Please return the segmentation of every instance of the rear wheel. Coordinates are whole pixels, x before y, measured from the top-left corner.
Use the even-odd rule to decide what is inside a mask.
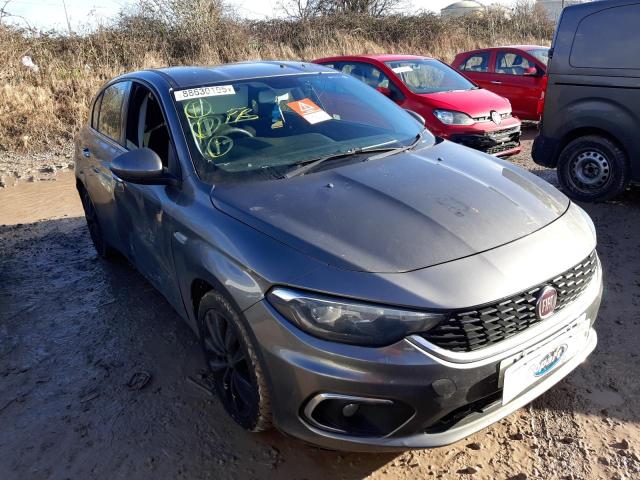
[[[98,218],[97,212],[86,189],[84,188],[80,188],[80,195],[90,236],[94,247],[99,257],[107,259],[113,257],[115,251],[108,244],[105,240],[103,234]]]
[[[558,179],[564,190],[571,198],[581,201],[592,202],[609,200],[623,192],[629,183],[627,160],[625,153],[613,142],[603,136],[591,135],[572,140],[562,151],[558,163]]]
[[[212,291],[205,294],[199,303],[198,314],[202,335],[202,343],[206,361],[211,373],[218,396],[229,415],[244,429],[254,432],[266,431],[272,427],[270,398],[262,367],[239,315],[226,299],[217,292]]]

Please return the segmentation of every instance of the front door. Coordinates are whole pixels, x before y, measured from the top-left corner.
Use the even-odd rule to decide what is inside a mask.
[[[145,185],[123,182],[122,188],[117,190],[115,194],[118,210],[118,218],[120,234],[125,245],[124,253],[137,268],[167,299],[179,311],[183,307],[174,268],[171,244],[171,236],[175,228],[175,214],[181,193],[180,187],[164,185]],[[173,144],[162,107],[153,93],[144,85],[134,81],[129,99],[126,122],[125,147],[129,150],[140,148],[149,148],[158,154],[167,170],[179,177],[179,168]]]

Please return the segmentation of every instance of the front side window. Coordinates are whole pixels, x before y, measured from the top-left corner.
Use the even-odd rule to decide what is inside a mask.
[[[470,90],[476,88],[475,85],[449,66],[436,60],[419,58],[404,60],[390,61],[386,63],[404,84],[413,92],[419,94],[428,94],[449,91],[455,91]]]
[[[130,86],[130,82],[120,82],[110,86],[103,92],[98,121],[97,130],[101,133],[115,141],[120,142],[122,137],[121,133],[122,119],[122,109],[124,101]]]
[[[488,52],[481,52],[468,57],[466,61],[459,68],[464,71],[475,72],[488,72],[490,53]]]
[[[521,55],[510,52],[499,52],[496,57],[496,67],[495,69],[496,73],[512,75],[524,75],[526,71],[535,66],[529,63],[527,59]]]
[[[199,177],[209,184],[275,179],[279,178],[300,164],[327,156],[339,155],[361,149],[404,146],[412,143],[424,128],[393,102],[349,76],[338,73],[323,73],[262,78],[174,91],[177,107]],[[433,142],[434,138],[427,133],[423,135],[423,142]]]
[[[165,121],[161,104],[150,90],[142,85],[135,83],[131,93],[129,103],[126,136],[126,145],[127,149],[148,148],[154,151],[161,159],[163,166],[169,166],[173,151],[168,127]]]

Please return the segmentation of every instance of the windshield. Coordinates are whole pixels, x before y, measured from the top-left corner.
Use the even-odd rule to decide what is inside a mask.
[[[240,81],[175,91],[174,94],[185,134],[189,141],[193,160],[199,176],[203,181],[212,184],[282,178],[297,166],[323,157],[345,154],[363,149],[389,149],[410,145],[424,128],[410,115],[380,93],[349,76],[338,73],[325,73],[281,76]],[[436,139],[426,131],[422,136],[421,143],[433,143]],[[329,168],[337,162],[324,162],[323,168]]]
[[[407,87],[413,92],[419,94],[425,94],[442,92],[446,91],[469,90],[476,88],[474,84],[450,67],[437,60],[416,58],[416,59],[390,61],[386,63]]]
[[[528,50],[527,52],[533,56],[546,66],[548,64],[548,60],[549,48],[544,48],[540,49]]]

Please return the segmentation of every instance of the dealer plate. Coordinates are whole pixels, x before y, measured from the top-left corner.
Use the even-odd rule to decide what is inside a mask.
[[[503,370],[503,392],[502,405],[508,403],[528,388],[556,370],[583,349],[587,339],[590,325],[584,313],[563,332],[542,345],[535,346],[525,352],[523,357],[513,362],[513,359],[506,360],[502,363],[512,363]]]

